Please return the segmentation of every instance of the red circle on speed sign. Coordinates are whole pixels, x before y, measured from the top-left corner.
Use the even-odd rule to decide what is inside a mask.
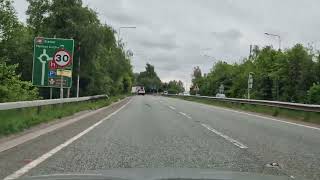
[[[69,65],[72,61],[72,58],[69,52],[63,49],[58,50],[54,55],[53,58],[53,62],[60,67],[64,67]]]

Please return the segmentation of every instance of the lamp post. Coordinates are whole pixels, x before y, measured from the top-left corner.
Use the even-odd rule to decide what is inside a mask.
[[[120,37],[121,31],[121,29],[136,29],[136,27],[134,26],[121,26],[123,27],[119,27],[118,34],[118,44],[120,47],[120,39],[121,35]]]
[[[270,36],[277,37],[278,39],[279,47],[279,51],[281,51],[281,36],[276,34],[273,34],[265,32],[264,34]]]

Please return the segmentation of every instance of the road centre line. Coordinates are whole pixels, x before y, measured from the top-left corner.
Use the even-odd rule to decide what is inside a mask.
[[[225,135],[218,131],[206,124],[204,124],[202,123],[201,125],[209,130],[214,133],[222,137],[236,146],[242,149],[247,149],[248,147],[240,142],[226,135]]]
[[[172,106],[168,106],[170,109],[175,110],[176,108]]]
[[[188,118],[188,119],[192,119],[192,117],[191,117],[185,113],[181,112],[179,112],[180,114]]]
[[[102,119],[98,122],[88,128],[77,135],[73,137],[46,153],[26,165],[12,174],[4,178],[4,180],[9,180],[16,179],[22,176],[38,165],[46,160],[58,152],[86,134],[102,123],[106,120],[110,118],[116,114],[130,103],[133,100],[131,100],[129,101],[121,107],[106,117]]]

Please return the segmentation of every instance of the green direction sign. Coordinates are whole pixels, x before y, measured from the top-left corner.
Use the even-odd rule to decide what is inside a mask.
[[[72,69],[73,65],[74,43],[73,39],[46,38],[40,37],[36,37],[34,40],[33,70],[32,78],[32,82],[34,86],[47,87],[61,87],[61,83],[64,88],[70,88],[72,85]]]

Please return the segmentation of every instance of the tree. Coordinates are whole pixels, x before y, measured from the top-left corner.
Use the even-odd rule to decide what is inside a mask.
[[[174,81],[169,81],[169,83],[167,85],[167,89],[169,94],[176,94],[181,93],[185,91],[182,81],[178,80],[180,81],[172,80]]]
[[[268,46],[261,48],[256,46],[253,51],[253,54],[248,58],[243,60],[239,63],[230,64],[223,61],[217,62],[206,76],[201,76],[201,72],[199,67],[194,68],[192,79],[193,85],[191,89],[191,93],[196,93],[193,91],[196,84],[199,87],[201,95],[207,95],[214,96],[217,92],[221,84],[223,84],[225,88],[225,93],[228,97],[247,98],[248,78],[249,74],[253,74],[253,88],[251,91],[251,98],[267,100],[275,100],[306,103],[311,101],[310,100],[308,93],[313,85],[313,83],[320,82],[320,64],[319,57],[315,62],[313,59],[314,53],[301,45],[300,43],[291,48],[281,51],[276,50]]]
[[[17,65],[7,65],[4,59],[0,59],[0,70],[1,68],[0,75],[0,102],[17,101],[30,100],[37,99],[38,97],[38,92],[37,88],[33,87],[31,83],[27,81],[22,81],[21,82],[19,74],[18,76],[15,71],[17,67]]]
[[[200,88],[203,84],[202,82],[203,80],[202,74],[201,70],[199,66],[197,66],[193,68],[192,79],[192,84],[190,88],[190,94],[196,94],[196,87]]]
[[[81,50],[79,51],[75,50],[75,57],[81,57],[80,90],[80,95],[107,94],[112,95],[129,92],[131,90],[132,82],[134,81],[133,76],[132,67],[129,60],[124,51],[123,46],[118,46],[114,35],[115,31],[110,26],[102,24],[100,22],[95,11],[87,7],[83,7],[81,0],[72,0],[68,1],[62,0],[28,0],[29,6],[27,12],[28,18],[27,23],[33,31],[35,36],[39,36],[63,38],[74,38],[76,47],[81,43]],[[73,58],[75,59],[74,63],[73,74],[77,75],[77,58]],[[73,84],[75,85],[76,81],[74,79]],[[74,87],[71,91],[75,91]]]
[[[137,79],[137,85],[144,86],[146,92],[156,92],[161,86],[161,81],[154,69],[154,66],[150,65],[152,64],[147,63],[145,68],[146,70],[140,73]]]
[[[308,99],[309,103],[314,104],[320,104],[320,84],[318,83],[316,84],[315,82],[308,92]]]
[[[23,63],[23,58],[28,58],[30,54],[25,50],[29,49],[25,47],[26,38],[28,35],[28,29],[21,24],[18,20],[14,9],[12,5],[12,1],[8,0],[2,0],[0,3],[0,63],[0,102],[38,99],[38,89],[33,87],[29,81],[22,81],[21,75],[26,76],[23,72],[21,64]],[[28,66],[23,67],[28,69]]]

